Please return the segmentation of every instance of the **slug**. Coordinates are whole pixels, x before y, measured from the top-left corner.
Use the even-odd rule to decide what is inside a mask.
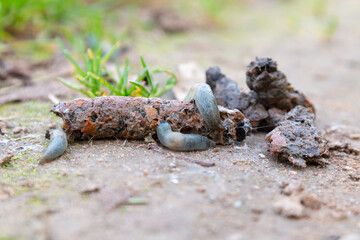
[[[161,144],[170,149],[176,151],[187,151],[202,150],[206,150],[210,147],[214,146],[215,144],[213,141],[204,136],[196,134],[184,134],[177,132],[173,132],[170,125],[164,119],[159,125],[157,129],[157,135],[159,140]]]
[[[46,163],[50,162],[63,154],[66,149],[68,144],[66,135],[64,131],[56,129],[52,131],[52,133],[50,137],[51,142],[47,148],[44,154],[40,160],[39,163],[40,165]]]
[[[185,98],[184,100],[189,100],[194,99],[197,107],[205,122],[209,127],[211,129],[215,129],[219,128],[221,124],[221,120],[219,110],[217,105],[216,100],[211,89],[209,85],[205,83],[199,83],[201,84],[197,84],[191,88],[188,94]]]

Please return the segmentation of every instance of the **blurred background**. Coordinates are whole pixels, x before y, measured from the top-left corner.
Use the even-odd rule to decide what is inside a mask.
[[[287,37],[300,37],[321,42],[332,41],[341,26],[348,23],[343,17],[347,16],[348,20],[354,23],[350,15],[356,16],[358,12],[356,7],[358,1],[347,0],[345,4],[338,1],[320,0],[230,0],[219,1],[215,0],[184,1],[146,0],[125,1],[105,0],[101,1],[89,0],[40,0],[36,1],[16,0],[13,1],[1,1],[0,36],[2,41],[1,50],[3,55],[13,51],[17,56],[26,57],[34,61],[45,61],[53,57],[57,49],[54,37],[59,36],[67,40],[74,50],[81,51],[82,41],[106,41],[110,44],[120,40],[124,44],[129,44],[133,49],[151,53],[165,54],[176,51],[179,47],[190,46],[197,44],[205,48],[209,47],[205,44],[218,42],[218,50],[224,50],[222,46],[230,45],[261,46],[276,42]],[[352,29],[359,34],[359,25]]]
[[[135,72],[141,68],[140,56],[143,56],[150,68],[166,67],[172,69],[177,77],[178,83],[173,90],[176,97],[182,98],[193,83],[204,82],[205,76],[204,72],[209,66],[217,65],[221,67],[224,73],[245,87],[245,68],[256,57],[270,57],[278,62],[280,70],[286,74],[290,83],[307,94],[317,104],[322,104],[324,99],[338,110],[344,107],[336,98],[331,99],[327,97],[334,89],[338,90],[342,101],[347,101],[350,105],[357,101],[353,95],[343,94],[358,85],[357,81],[346,84],[359,70],[360,4],[358,0],[337,1],[339,0],[203,0],[196,1],[186,0],[144,0],[128,1],[102,0],[15,0],[0,2],[0,105],[18,100],[47,99],[49,93],[61,98],[76,96],[76,92],[70,90],[57,81],[58,76],[72,80],[71,72],[75,70],[63,53],[56,38],[60,39],[73,58],[81,62],[86,49],[96,49],[101,46],[105,55],[117,41],[119,46],[109,62],[116,62],[123,67],[127,57]],[[29,89],[25,95],[23,87]],[[34,86],[42,86],[34,90]]]

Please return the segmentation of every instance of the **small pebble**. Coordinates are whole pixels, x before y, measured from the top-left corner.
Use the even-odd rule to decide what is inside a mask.
[[[233,203],[233,207],[235,208],[239,208],[243,205],[242,201],[236,201]]]
[[[310,193],[304,193],[301,197],[301,204],[306,207],[313,209],[320,209],[323,203],[314,195]]]
[[[263,154],[259,154],[259,157],[265,159],[267,157]]]
[[[360,181],[360,174],[355,172],[351,172],[350,174],[349,172],[349,178],[354,181]]]
[[[4,184],[0,184],[0,202],[6,200],[10,198],[14,193],[15,192],[13,187],[9,185]]]
[[[301,218],[306,216],[305,209],[301,204],[299,200],[298,202],[296,198],[283,197],[277,201],[273,205],[275,213],[288,218]]]
[[[283,190],[283,194],[289,196],[293,194],[297,194],[303,191],[304,189],[301,182],[299,181],[295,181],[291,182],[285,186]]]
[[[178,184],[179,182],[178,178],[176,177],[178,176],[175,176],[171,175],[170,178],[170,182],[175,183],[173,184]]]
[[[49,124],[48,127],[50,129],[56,129],[56,127],[57,127],[55,123],[51,123],[53,124]]]
[[[16,127],[13,129],[13,133],[16,134],[24,133],[28,133],[30,131],[25,127]]]
[[[4,120],[3,122],[0,118],[0,134],[7,134],[8,133],[7,128],[7,124]]]
[[[352,171],[353,169],[353,168],[348,166],[344,166],[342,169],[342,170],[347,171]]]
[[[214,195],[209,195],[209,200],[212,202],[216,201],[217,197]]]
[[[99,185],[98,185],[94,183],[87,183],[80,191],[81,194],[84,195],[90,195],[88,194],[99,192],[100,188]]]
[[[5,155],[0,157],[0,166],[2,166],[10,162],[11,160],[14,156],[14,154],[10,152],[7,152]]]
[[[264,209],[258,208],[252,208],[251,211],[252,213],[260,215],[261,214],[264,212]]]

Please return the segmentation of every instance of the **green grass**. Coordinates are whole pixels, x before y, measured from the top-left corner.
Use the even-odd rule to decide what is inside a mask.
[[[15,240],[16,238],[12,236],[8,236],[2,235],[1,237],[0,235],[0,240]]]
[[[30,101],[22,103],[12,103],[0,106],[0,116],[6,118],[10,117],[12,122],[19,124],[28,123],[34,123],[34,119],[40,120],[44,122],[52,120],[56,120],[58,119],[54,114],[50,114],[49,111],[52,105],[53,104],[40,101]]]
[[[59,39],[59,44],[61,47],[64,54],[73,66],[75,70],[73,74],[78,83],[79,84],[75,84],[62,78],[58,78],[58,80],[68,87],[77,91],[88,97],[93,98],[100,96],[106,96],[110,95],[119,96],[131,96],[154,97],[159,97],[176,85],[177,81],[175,74],[171,71],[169,69],[161,68],[150,70],[144,59],[140,56],[142,67],[142,69],[135,79],[131,80],[130,77],[130,64],[127,58],[124,66],[120,68],[119,64],[116,64],[116,72],[114,75],[105,65],[120,45],[119,42],[114,45],[110,51],[104,53],[103,49],[100,45],[96,50],[90,49],[83,55],[83,61],[82,63],[76,60],[74,56],[64,46]],[[162,72],[170,76],[162,87],[158,82],[153,81],[152,76],[154,74],[162,74]]]
[[[56,49],[55,36],[59,36],[64,37],[67,41],[76,46],[76,39],[80,37],[83,39],[93,37],[99,41],[111,41],[122,40],[128,37],[125,31],[118,29],[118,18],[116,10],[119,8],[119,2],[115,0],[95,1],[90,3],[85,0],[0,0],[0,41],[4,43],[8,42],[17,55],[36,61],[44,61],[50,59],[54,54]]]
[[[96,1],[92,3],[88,3],[83,0],[13,0],[9,1],[0,1],[0,37],[2,40],[14,37],[39,37],[37,36],[48,37],[57,34],[63,34],[67,31],[79,34],[95,34],[99,37],[103,37],[106,33],[105,29],[110,26],[115,18],[115,14],[111,11],[117,3],[117,1]]]

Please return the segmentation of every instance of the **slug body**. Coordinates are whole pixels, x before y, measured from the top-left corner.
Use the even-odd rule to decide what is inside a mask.
[[[211,129],[215,129],[219,128],[221,124],[221,120],[219,110],[216,101],[215,97],[209,85],[204,83],[199,83],[201,84],[197,84],[191,88],[188,94],[185,98],[184,101],[194,99],[197,107],[204,120],[209,127]]]
[[[202,150],[206,150],[210,147],[216,145],[213,141],[204,136],[196,134],[184,134],[177,132],[173,132],[170,125],[164,119],[159,125],[157,129],[157,135],[159,140],[161,144],[170,149],[176,151],[187,151]]]
[[[203,150],[207,150],[210,146],[214,146],[215,142],[204,136],[197,134],[183,134],[179,132],[173,132],[171,128],[170,124],[163,120],[158,126],[157,131],[157,135],[159,140],[161,144],[170,149],[176,151],[186,151]],[[203,83],[201,84],[197,84],[191,88],[184,100],[186,101],[194,99],[197,107],[206,124],[208,125],[209,129],[213,130],[221,128],[221,119],[220,114],[215,98],[211,89],[209,85]]]
[[[67,140],[66,134],[61,130],[55,129],[57,130],[52,131],[51,138],[50,137],[51,142],[47,148],[43,156],[40,160],[39,164],[42,164],[47,163],[53,160],[62,155],[65,151],[68,145]]]

